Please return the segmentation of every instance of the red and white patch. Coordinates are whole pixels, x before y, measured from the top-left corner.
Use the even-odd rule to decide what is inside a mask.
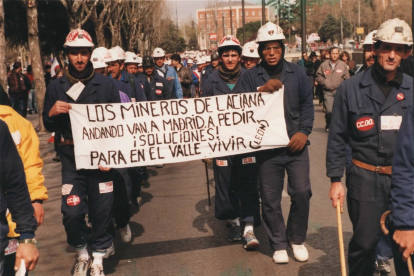
[[[327,75],[331,73],[329,70],[324,70],[324,74]]]
[[[341,73],[344,72],[340,69],[337,69],[336,71],[337,73]]]
[[[73,185],[71,184],[65,184],[63,185],[62,186],[62,195],[69,195],[73,187]]]
[[[108,193],[113,192],[113,183],[114,182],[111,181],[107,182],[99,183],[99,188],[100,194],[104,193]]]
[[[219,166],[228,166],[228,161],[226,160],[216,160],[216,165]]]
[[[256,158],[254,157],[246,157],[248,158],[244,158],[242,161],[243,166],[245,164],[257,163],[256,162]]]
[[[373,128],[375,124],[373,119],[369,117],[365,117],[358,119],[356,122],[356,126],[358,130],[363,131],[367,131]]]
[[[156,93],[157,95],[161,95],[162,94],[162,90],[160,89],[156,89]]]
[[[67,200],[67,204],[70,206],[75,206],[79,204],[80,203],[80,199],[79,197],[75,195],[72,195],[68,197]]]
[[[16,239],[10,239],[7,247],[5,250],[5,255],[9,255],[17,252],[17,249],[19,245],[19,241]]]
[[[406,96],[402,93],[398,93],[397,96],[396,96],[399,101],[403,100],[405,97]]]

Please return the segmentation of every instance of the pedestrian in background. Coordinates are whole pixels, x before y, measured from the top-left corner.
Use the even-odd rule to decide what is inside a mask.
[[[351,60],[351,58],[350,54],[346,51],[342,51],[339,56],[339,59],[346,63],[347,65],[348,71],[350,76],[353,76],[355,73],[355,61]]]
[[[28,98],[28,94],[31,88],[31,83],[28,77],[22,74],[22,69],[21,62],[15,62],[12,67],[13,69],[9,71],[8,76],[9,96],[14,110],[19,113],[22,117],[26,118],[27,114]]]
[[[328,132],[330,127],[332,115],[332,109],[337,88],[344,80],[349,78],[349,74],[347,66],[343,61],[339,60],[339,49],[334,46],[329,51],[330,59],[322,63],[317,71],[316,76],[316,80],[322,87],[323,92],[324,96],[324,105],[326,109],[325,119],[326,121],[325,131]]]

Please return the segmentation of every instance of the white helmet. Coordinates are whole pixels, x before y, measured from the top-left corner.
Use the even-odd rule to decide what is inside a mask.
[[[390,19],[381,24],[377,31],[377,32],[373,38],[374,43],[379,41],[396,44],[402,44],[410,46],[413,44],[413,40],[412,33],[410,26],[404,21],[397,18],[393,18],[395,19]]]
[[[363,46],[366,45],[373,45],[374,43],[373,38],[377,31],[378,30],[375,30],[373,31],[368,34],[367,35],[364,40],[362,44]]]
[[[242,48],[240,43],[238,39],[234,36],[230,35],[225,35],[219,43],[218,48],[220,48],[230,46],[234,46]]]
[[[87,31],[80,29],[75,29],[77,30],[72,30],[67,36],[64,44],[64,48],[71,47],[84,47],[93,48],[94,46],[91,37]]]
[[[271,22],[267,22],[266,24],[260,27],[257,33],[256,43],[266,42],[270,41],[285,40],[285,35],[284,37],[283,31],[281,27]]]
[[[192,59],[188,59],[187,64],[191,64],[189,63],[193,64],[194,63]]]
[[[109,58],[110,56],[109,50],[104,47],[99,47],[93,50],[91,57],[91,61],[93,65],[94,69],[103,68],[107,67],[107,64],[106,64],[108,57],[108,52],[109,54]]]
[[[243,47],[242,54],[242,56],[253,58],[260,58],[260,57],[258,53],[258,44],[254,41],[249,41],[251,42],[247,42]]]
[[[155,48],[153,52],[153,56],[154,58],[163,57],[165,56],[165,53],[163,49],[159,48]]]
[[[109,50],[112,56],[112,60],[111,61],[121,60],[125,60],[126,57],[125,54],[124,50],[120,47],[119,46],[115,46]]]
[[[125,63],[133,63],[137,64],[140,62],[138,62],[139,60],[136,54],[132,52],[127,51],[125,54]]]
[[[201,65],[205,63],[205,61],[202,57],[198,57],[200,58],[197,58],[197,62],[196,63],[197,65]]]
[[[137,57],[138,62],[138,66],[142,66],[142,57],[137,56],[139,57]]]
[[[209,56],[205,56],[204,58],[205,62],[211,62],[211,57]]]

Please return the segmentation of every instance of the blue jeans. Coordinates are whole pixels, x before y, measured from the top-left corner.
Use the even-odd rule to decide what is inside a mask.
[[[35,89],[31,89],[29,94],[28,95],[28,107],[30,111],[34,111],[37,112],[37,102],[36,93]]]
[[[27,114],[27,96],[22,96],[22,97],[10,95],[10,99],[12,104],[12,108],[23,117],[26,118]]]

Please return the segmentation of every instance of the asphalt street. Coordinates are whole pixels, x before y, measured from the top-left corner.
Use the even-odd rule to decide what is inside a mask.
[[[311,144],[309,148],[310,156],[312,195],[307,239],[305,244],[309,251],[310,257],[308,262],[300,263],[295,261],[291,250],[287,251],[291,259],[287,265],[276,265],[272,260],[273,253],[270,249],[266,233],[262,226],[255,229],[255,233],[261,244],[259,250],[247,252],[243,249],[241,242],[228,242],[225,222],[214,219],[214,180],[212,167],[208,168],[212,205],[208,204],[206,175],[204,163],[197,161],[164,165],[161,169],[148,167],[150,178],[143,188],[142,196],[144,204],[139,210],[135,210],[130,225],[133,235],[132,244],[123,244],[118,235],[115,240],[116,254],[103,262],[106,275],[141,276],[173,275],[182,276],[198,275],[221,276],[283,275],[290,276],[332,276],[341,275],[338,240],[336,212],[328,196],[330,181],[326,176],[325,159],[327,136],[324,129],[324,113],[315,99],[315,121],[313,131],[310,137]],[[49,200],[44,203],[45,213],[45,222],[36,233],[40,254],[40,259],[35,271],[29,274],[38,276],[69,275],[78,255],[67,243],[60,210],[61,200],[61,164],[53,162],[54,153],[52,144],[46,143],[51,134],[40,134],[41,152],[44,162],[45,184],[49,191]],[[342,218],[345,247],[346,252],[353,231],[345,206]],[[289,212],[290,198],[285,192],[282,203],[285,221]],[[37,126],[37,116],[29,115],[30,120]]]

